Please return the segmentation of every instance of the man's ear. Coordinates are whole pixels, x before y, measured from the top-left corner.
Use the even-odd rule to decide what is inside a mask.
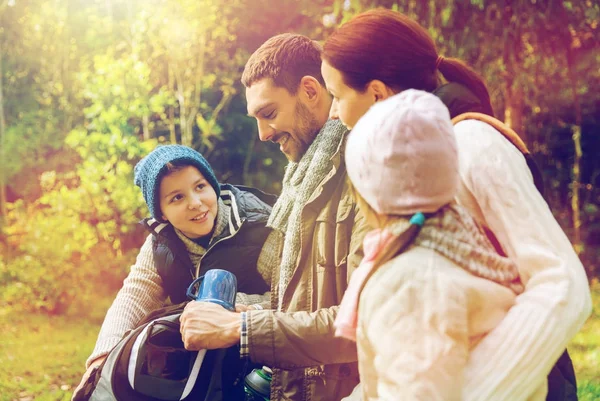
[[[317,103],[322,95],[324,89],[317,79],[308,75],[301,78],[300,85],[299,84],[298,94],[305,102],[312,103]]]
[[[386,99],[394,95],[394,91],[384,83],[379,80],[371,80],[367,85],[367,90],[373,97],[375,102],[381,101]]]

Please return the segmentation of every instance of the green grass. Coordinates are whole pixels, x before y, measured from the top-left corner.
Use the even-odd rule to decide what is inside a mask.
[[[103,312],[96,312],[93,317],[84,319],[71,316],[50,316],[39,314],[18,314],[11,311],[0,309],[0,401],[25,401],[36,400],[47,401],[70,400],[74,388],[78,383],[84,371],[84,362],[92,351],[103,317]],[[107,306],[103,306],[104,312]]]
[[[592,298],[594,305],[592,315],[588,320],[580,332],[577,334],[568,347],[569,352],[572,358],[577,375],[578,385],[578,392],[580,401],[593,401],[600,400],[600,281],[597,280],[592,283]]]
[[[74,387],[78,384],[84,369],[83,365],[87,357],[92,351],[101,322],[109,301],[104,300],[93,307],[92,317],[84,318],[69,316],[50,317],[45,315],[18,314],[8,310],[0,309],[0,401],[65,401],[70,399]],[[591,401],[600,400],[600,282],[596,281],[592,284],[594,307],[592,316],[570,344],[569,349],[577,372],[579,397],[580,401]]]

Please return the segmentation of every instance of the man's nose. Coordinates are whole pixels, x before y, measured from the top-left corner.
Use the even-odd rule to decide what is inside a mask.
[[[260,122],[259,121],[258,126],[259,139],[264,142],[265,141],[270,141],[274,136],[276,132],[276,130],[267,123],[265,122]]]

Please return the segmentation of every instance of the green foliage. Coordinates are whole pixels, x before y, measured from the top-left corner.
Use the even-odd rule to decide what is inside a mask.
[[[162,113],[166,106],[174,104],[174,100],[162,87],[154,88],[150,82],[151,68],[144,62],[137,60],[136,55],[124,55],[117,58],[111,53],[100,55],[94,57],[92,69],[83,68],[79,75],[79,79],[85,85],[83,95],[91,103],[84,110],[86,119],[90,122],[86,128],[97,132],[124,133],[132,134],[137,127],[141,126],[143,117]]]
[[[67,138],[67,143],[81,156],[81,162],[74,172],[59,174],[53,171],[42,174],[43,195],[34,203],[27,205],[22,201],[14,203],[8,216],[10,224],[7,234],[17,236],[16,257],[5,261],[0,268],[0,277],[5,289],[0,301],[27,310],[43,310],[53,313],[62,313],[77,300],[85,297],[89,291],[93,291],[99,279],[110,282],[119,282],[131,257],[122,241],[134,234],[133,229],[145,210],[145,206],[139,192],[132,184],[133,178],[132,163],[147,153],[151,143],[142,144],[132,137],[124,137],[119,134],[105,135],[75,129]]]
[[[595,206],[600,203],[600,162],[594,151],[600,147],[596,132],[600,124],[597,98],[600,91],[600,55],[596,52],[600,6],[594,2],[512,2],[508,8],[498,1],[299,0],[281,0],[275,8],[270,0],[176,0],[112,0],[107,2],[78,0],[0,2],[0,56],[6,132],[0,141],[2,174],[8,179],[9,225],[0,232],[0,247],[5,251],[0,262],[0,302],[31,310],[64,311],[87,292],[91,281],[103,276],[102,282],[117,288],[141,238],[135,223],[147,213],[138,189],[132,185],[132,168],[138,160],[160,142],[189,144],[203,153],[222,181],[255,186],[277,194],[286,160],[275,145],[259,143],[255,121],[247,117],[244,89],[238,79],[248,57],[266,38],[281,32],[300,32],[322,40],[340,23],[363,11],[379,6],[401,11],[423,23],[436,42],[440,55],[461,57],[484,75],[491,89],[492,102],[500,117],[507,115],[526,139],[545,174],[549,203],[570,238],[575,238],[574,219],[581,223],[581,257],[590,275],[600,274],[600,214]],[[580,132],[582,156],[578,179],[572,172],[574,151],[572,132]],[[580,114],[573,107],[575,93],[580,101]],[[577,188],[580,202],[571,202]],[[573,214],[578,205],[580,217]]]
[[[63,313],[77,300],[87,300],[86,294],[93,292],[100,277],[105,282],[119,282],[131,260],[130,250],[122,242],[136,233],[132,230],[145,211],[145,205],[139,191],[133,184],[133,164],[155,146],[152,141],[141,143],[133,136],[125,136],[118,131],[106,134],[76,129],[66,138],[66,142],[81,159],[74,172],[60,173],[53,171],[45,172],[41,178],[42,196],[31,205],[21,201],[13,203],[8,217],[10,223],[7,233],[19,237],[15,242],[16,256],[4,262],[0,268],[0,278],[5,288],[0,299],[3,303],[27,310],[42,310],[52,313]]]

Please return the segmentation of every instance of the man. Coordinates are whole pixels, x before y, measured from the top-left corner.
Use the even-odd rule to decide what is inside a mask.
[[[335,401],[347,396],[358,383],[357,359],[355,342],[334,337],[334,321],[350,275],[362,259],[361,243],[367,228],[358,210],[347,182],[343,153],[347,131],[339,121],[328,119],[331,102],[320,73],[320,46],[302,35],[282,34],[269,39],[248,60],[242,78],[246,91],[248,114],[257,120],[260,140],[276,142],[290,162],[286,169],[282,192],[273,209],[268,225],[274,229],[266,243],[258,263],[270,265],[273,271],[270,304],[251,307],[240,313],[229,312],[218,306],[207,303],[190,303],[181,319],[182,335],[187,349],[222,348],[240,344],[242,356],[275,369],[271,385],[271,400],[288,400]]]

